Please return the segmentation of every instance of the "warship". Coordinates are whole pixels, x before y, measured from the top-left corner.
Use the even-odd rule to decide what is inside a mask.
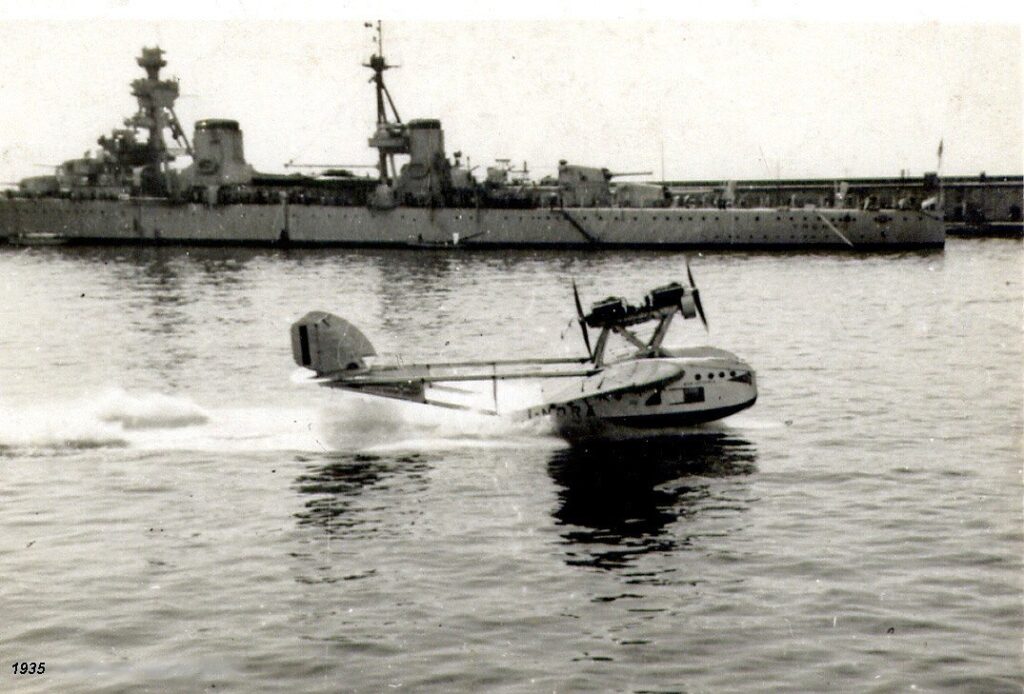
[[[402,121],[383,77],[392,66],[385,60],[380,23],[376,23],[376,50],[364,65],[371,70],[376,99],[376,127],[367,144],[376,151],[375,175],[356,175],[348,168],[325,168],[315,175],[259,173],[245,160],[242,130],[236,120],[207,118],[196,122],[190,141],[174,109],[180,91],[177,79],[162,79],[159,71],[167,65],[161,48],[143,48],[137,62],[146,74],[130,84],[139,110],[109,134],[98,138],[98,152],[61,163],[52,175],[29,177],[0,194],[0,238],[16,244],[109,243],[233,244],[301,246],[369,246],[427,248],[503,247],[668,248],[833,248],[877,250],[944,246],[945,234],[937,194],[924,204],[884,208],[870,202],[855,207],[844,203],[842,189],[812,205],[777,207],[737,206],[733,187],[726,183],[699,196],[659,183],[625,182],[608,168],[559,162],[557,175],[534,180],[502,159],[479,180],[459,151],[447,154],[440,120],[429,118]],[[174,167],[177,157],[187,157],[188,166]]]

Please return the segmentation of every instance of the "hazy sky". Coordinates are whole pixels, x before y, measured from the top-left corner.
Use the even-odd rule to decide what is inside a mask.
[[[935,170],[938,141],[944,139],[943,174],[1021,174],[1022,168],[1021,24],[1002,14],[978,23],[924,14],[840,18],[796,11],[757,14],[758,3],[739,4],[736,13],[695,15],[647,10],[622,19],[610,13],[537,12],[494,20],[455,21],[451,10],[439,22],[397,11],[385,11],[385,53],[401,67],[386,74],[402,118],[435,117],[442,119],[449,153],[459,148],[482,167],[500,156],[527,162],[535,174],[553,173],[559,159],[621,171],[648,170],[674,178],[828,177],[887,176]],[[141,46],[158,44],[167,51],[167,74],[179,76],[183,95],[176,108],[191,136],[192,122],[204,117],[228,117],[242,122],[247,158],[261,171],[280,171],[287,160],[349,164],[375,162],[366,142],[374,124],[375,106],[369,71],[360,65],[374,49],[362,19],[374,19],[374,5],[311,17],[308,11],[276,16],[264,5],[236,3],[207,19],[199,8],[154,18],[141,11],[83,12],[73,19],[22,18],[7,5],[0,11],[0,182],[49,172],[43,167],[80,155],[136,109],[127,84],[142,73],[134,61]]]

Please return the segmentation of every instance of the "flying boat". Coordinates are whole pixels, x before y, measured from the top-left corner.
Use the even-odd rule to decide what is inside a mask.
[[[756,376],[752,367],[731,352],[713,347],[668,348],[662,345],[675,318],[699,319],[707,331],[707,320],[693,276],[687,263],[688,287],[676,282],[650,290],[641,303],[631,304],[619,296],[598,301],[585,313],[574,281],[576,317],[587,353],[585,357],[418,363],[376,363],[377,351],[361,331],[345,319],[323,311],[310,311],[290,327],[293,358],[299,366],[314,372],[308,380],[330,388],[436,406],[470,410],[522,420],[551,417],[556,432],[568,440],[659,435],[721,419],[752,406],[757,398]],[[502,413],[498,407],[498,382],[516,380],[542,381],[540,403]],[[493,408],[457,402],[463,383],[491,383]],[[608,349],[613,338],[625,345],[625,352]],[[650,329],[649,335],[641,337],[641,325]],[[597,331],[596,341],[591,342],[591,330]]]

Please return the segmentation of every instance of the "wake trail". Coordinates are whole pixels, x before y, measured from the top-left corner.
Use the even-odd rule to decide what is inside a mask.
[[[551,447],[559,444],[545,421],[514,422],[498,417],[448,410],[438,410],[413,404],[356,397],[342,398],[328,407],[240,406],[205,408],[186,396],[110,388],[100,393],[74,400],[16,406],[0,402],[0,454],[47,454],[106,448],[148,451],[195,451],[230,452],[291,451],[305,452],[427,450],[470,448]]]

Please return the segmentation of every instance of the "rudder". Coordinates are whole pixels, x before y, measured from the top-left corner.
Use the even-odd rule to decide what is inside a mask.
[[[291,334],[293,357],[298,366],[314,370],[318,374],[366,369],[364,358],[376,354],[371,342],[354,326],[342,318],[323,311],[311,311],[291,326]]]

